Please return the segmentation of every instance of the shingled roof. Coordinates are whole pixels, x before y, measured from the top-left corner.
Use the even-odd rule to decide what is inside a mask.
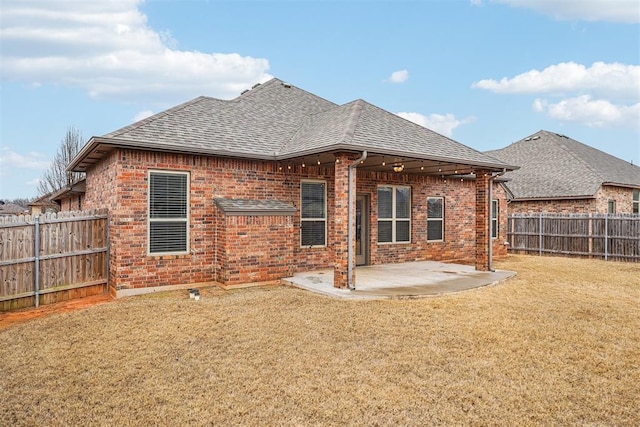
[[[82,171],[99,160],[109,150],[117,147],[268,160],[285,160],[328,152],[368,150],[373,153],[452,163],[499,170],[512,168],[493,158],[439,134],[361,100],[357,100],[340,106],[275,78],[229,101],[206,97],[200,97],[100,137],[93,137],[70,164],[69,170]]]
[[[510,181],[506,184],[515,199],[542,199],[587,198],[595,197],[598,190],[602,185],[611,185],[636,188],[640,188],[640,167],[620,159],[561,134],[542,130],[502,149],[485,152],[487,154],[507,163],[520,165],[520,169],[506,174]]]

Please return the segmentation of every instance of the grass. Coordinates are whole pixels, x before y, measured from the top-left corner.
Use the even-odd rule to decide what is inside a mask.
[[[8,425],[565,425],[640,425],[640,264],[513,255],[495,264],[497,268],[518,271],[517,277],[499,285],[441,297],[409,300],[347,301],[327,298],[284,286],[225,291],[215,288],[203,291],[201,301],[190,301],[184,292],[125,299],[79,311],[46,316],[0,330],[0,420]]]

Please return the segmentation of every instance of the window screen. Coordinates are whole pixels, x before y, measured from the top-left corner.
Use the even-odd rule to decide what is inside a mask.
[[[499,207],[498,200],[492,200],[491,207],[491,234],[492,238],[497,238],[498,236],[499,218]]]

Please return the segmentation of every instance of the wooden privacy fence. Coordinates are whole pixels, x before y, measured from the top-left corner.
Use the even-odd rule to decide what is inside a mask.
[[[69,212],[36,216],[20,216],[0,218],[0,311],[44,304],[101,293],[107,289],[108,281],[108,213],[106,209],[101,210]]]
[[[640,261],[640,215],[610,214],[513,214],[508,216],[508,234],[509,251],[519,253],[557,254],[596,257],[613,260]]]

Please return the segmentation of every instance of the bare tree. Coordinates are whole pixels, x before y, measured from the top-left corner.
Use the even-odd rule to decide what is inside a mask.
[[[67,130],[66,134],[58,150],[53,159],[49,168],[42,176],[39,184],[38,191],[40,196],[56,191],[66,186],[73,184],[84,177],[84,173],[72,172],[67,172],[66,167],[79,151],[83,145],[82,133],[74,126],[70,126]]]

